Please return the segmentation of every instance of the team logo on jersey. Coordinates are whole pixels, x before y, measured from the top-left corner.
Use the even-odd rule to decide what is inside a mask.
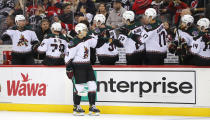
[[[70,41],[69,44],[70,47],[74,45],[74,42],[72,41]]]
[[[192,33],[193,37],[197,37],[199,35],[198,31],[193,31]]]
[[[87,47],[84,46],[84,58],[85,60],[88,56],[89,51]]]
[[[144,27],[148,30],[152,29],[152,26],[150,25],[145,25]]]
[[[24,46],[22,45],[28,46],[28,40],[26,39],[25,38],[22,34],[20,38],[17,46]]]

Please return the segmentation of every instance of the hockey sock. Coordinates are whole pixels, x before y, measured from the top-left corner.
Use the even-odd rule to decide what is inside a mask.
[[[75,93],[74,94],[74,104],[76,105],[80,105],[81,97],[82,96],[80,96]]]
[[[95,105],[96,97],[96,92],[89,92],[88,95],[89,102],[90,106]]]

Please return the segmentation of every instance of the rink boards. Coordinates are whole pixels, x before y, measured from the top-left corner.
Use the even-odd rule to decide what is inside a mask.
[[[97,104],[103,114],[123,114],[146,115],[170,115],[193,116],[210,116],[210,77],[208,77],[210,73],[210,67],[202,68],[191,66],[94,66],[98,89],[97,92]],[[71,81],[66,76],[64,66],[58,67],[34,66],[0,66],[0,72],[1,76],[0,81],[0,110],[19,111],[53,112],[64,112],[71,113],[73,104],[72,95],[73,90]],[[84,101],[82,103],[87,112],[88,108],[88,102]],[[86,101],[87,98],[82,98]]]

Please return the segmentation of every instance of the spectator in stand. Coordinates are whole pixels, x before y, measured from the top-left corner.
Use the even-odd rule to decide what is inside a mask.
[[[131,0],[122,0],[122,4],[123,8],[125,8],[127,10],[131,10],[132,6],[131,8]]]
[[[27,5],[26,3],[27,8],[26,11],[27,9],[27,14],[29,14],[29,16],[36,14],[35,13],[35,11],[38,7],[38,0],[31,0],[27,1]]]
[[[41,20],[45,18],[46,17],[45,13],[45,9],[44,9],[43,5],[39,4],[37,8],[36,10],[35,8],[35,14],[31,15],[29,18],[29,22],[32,27],[33,30],[37,30],[35,29],[41,24]]]
[[[48,8],[49,6],[50,8],[50,1],[48,0],[43,0],[43,2],[42,3],[46,11]]]
[[[36,29],[35,32],[40,42],[41,43],[46,37],[47,39],[47,35],[52,33],[50,29],[50,23],[48,19],[43,19],[42,18],[41,23]],[[34,58],[40,60],[44,59],[45,55],[37,53],[36,51],[34,54]]]
[[[171,15],[169,14],[163,14],[160,12],[168,6],[168,2],[165,0],[155,0],[151,3],[151,7],[155,9],[156,10],[158,15],[157,18],[161,20],[162,22],[166,22],[171,23],[169,21],[171,17]]]
[[[0,39],[1,37],[1,36],[3,33],[4,32],[8,29],[10,29],[15,26],[15,17],[11,15],[12,16],[7,16],[5,23],[6,23],[5,26],[6,26],[5,29],[4,28],[2,32],[0,32]],[[12,44],[12,42],[11,38],[8,39],[11,39],[3,42],[4,41],[0,40],[0,44]],[[2,26],[1,25],[1,27],[2,27]]]
[[[56,22],[61,23],[61,22],[58,15],[55,13],[52,19],[52,22],[50,23],[52,23]]]
[[[79,19],[80,17],[84,17],[84,15],[82,13],[78,12],[74,14],[74,25],[78,24],[79,23]]]
[[[59,4],[57,0],[51,0],[51,4],[50,5],[46,10],[47,15],[48,17],[53,16],[56,12],[56,14],[60,14],[61,13],[61,9],[60,9],[58,4]]]
[[[209,20],[210,18],[210,0],[209,1],[209,2],[206,6],[206,11],[205,15]]]
[[[205,16],[205,9],[206,11],[205,5],[207,5],[209,0],[183,0],[186,1],[186,2],[191,9],[191,10],[193,14],[194,20],[195,18],[195,23],[197,23],[197,21],[201,18]]]
[[[86,12],[87,8],[87,6],[83,5],[80,7],[80,11],[83,15],[84,16],[86,17],[89,23],[91,23],[93,18],[93,15],[89,13]]]
[[[22,0],[18,1],[15,5],[14,9],[11,10],[9,14],[14,16],[18,15],[23,14],[24,6],[23,8],[23,3],[20,1]],[[28,15],[27,13],[26,15]]]
[[[3,31],[6,26],[5,23],[6,18],[10,13],[10,12],[13,8],[14,10],[15,2],[14,0],[0,0],[0,31]]]
[[[7,17],[7,16],[10,12],[13,8],[14,10],[15,4],[15,0],[0,0],[0,19],[3,17]]]
[[[79,0],[64,0],[63,3],[66,4],[70,4],[71,6],[71,10],[72,12],[76,12],[78,4],[79,4]]]
[[[105,3],[113,1],[111,0],[96,0],[96,2],[102,2]]]
[[[126,9],[122,7],[122,5],[121,0],[114,0],[113,7],[114,8],[111,12],[110,10],[109,16],[106,22],[107,27],[108,26],[110,26],[114,29],[122,26],[125,24],[122,22],[122,17],[123,13],[127,10]]]
[[[50,22],[46,19],[44,19],[41,21],[41,25],[35,30],[37,31],[35,31],[38,38],[41,43],[45,37],[46,38],[48,34],[51,34],[50,26]]]
[[[152,0],[135,0],[134,5],[133,3],[132,9],[135,13],[137,15],[143,15],[146,9],[149,8],[152,2]]]
[[[94,2],[91,0],[80,0],[80,1],[77,8],[76,12],[79,12],[81,7],[83,6],[81,5],[85,5],[87,7],[86,10],[87,13],[92,13],[90,14],[95,15],[96,11],[96,8]]]
[[[177,24],[178,24],[179,18],[182,10],[188,8],[189,8],[188,5],[180,0],[174,0],[170,2],[167,8],[168,9],[163,9],[162,12],[168,12],[172,14],[176,14],[175,15],[174,23]]]
[[[106,21],[109,15],[107,11],[105,3],[101,3],[98,5],[98,9],[96,10],[98,10],[96,14],[102,14],[106,17]]]
[[[62,28],[68,30],[66,31],[71,31],[73,28],[73,13],[71,11],[71,5],[69,4],[64,4],[63,7],[63,13],[59,15],[59,18],[61,21]]]

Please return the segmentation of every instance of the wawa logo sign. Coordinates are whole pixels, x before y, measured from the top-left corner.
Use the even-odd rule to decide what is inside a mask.
[[[26,74],[21,73],[22,79],[23,80],[7,80],[7,88],[8,96],[46,96],[46,86],[48,86],[44,83],[34,83],[31,78],[30,80],[29,77],[28,73]]]

